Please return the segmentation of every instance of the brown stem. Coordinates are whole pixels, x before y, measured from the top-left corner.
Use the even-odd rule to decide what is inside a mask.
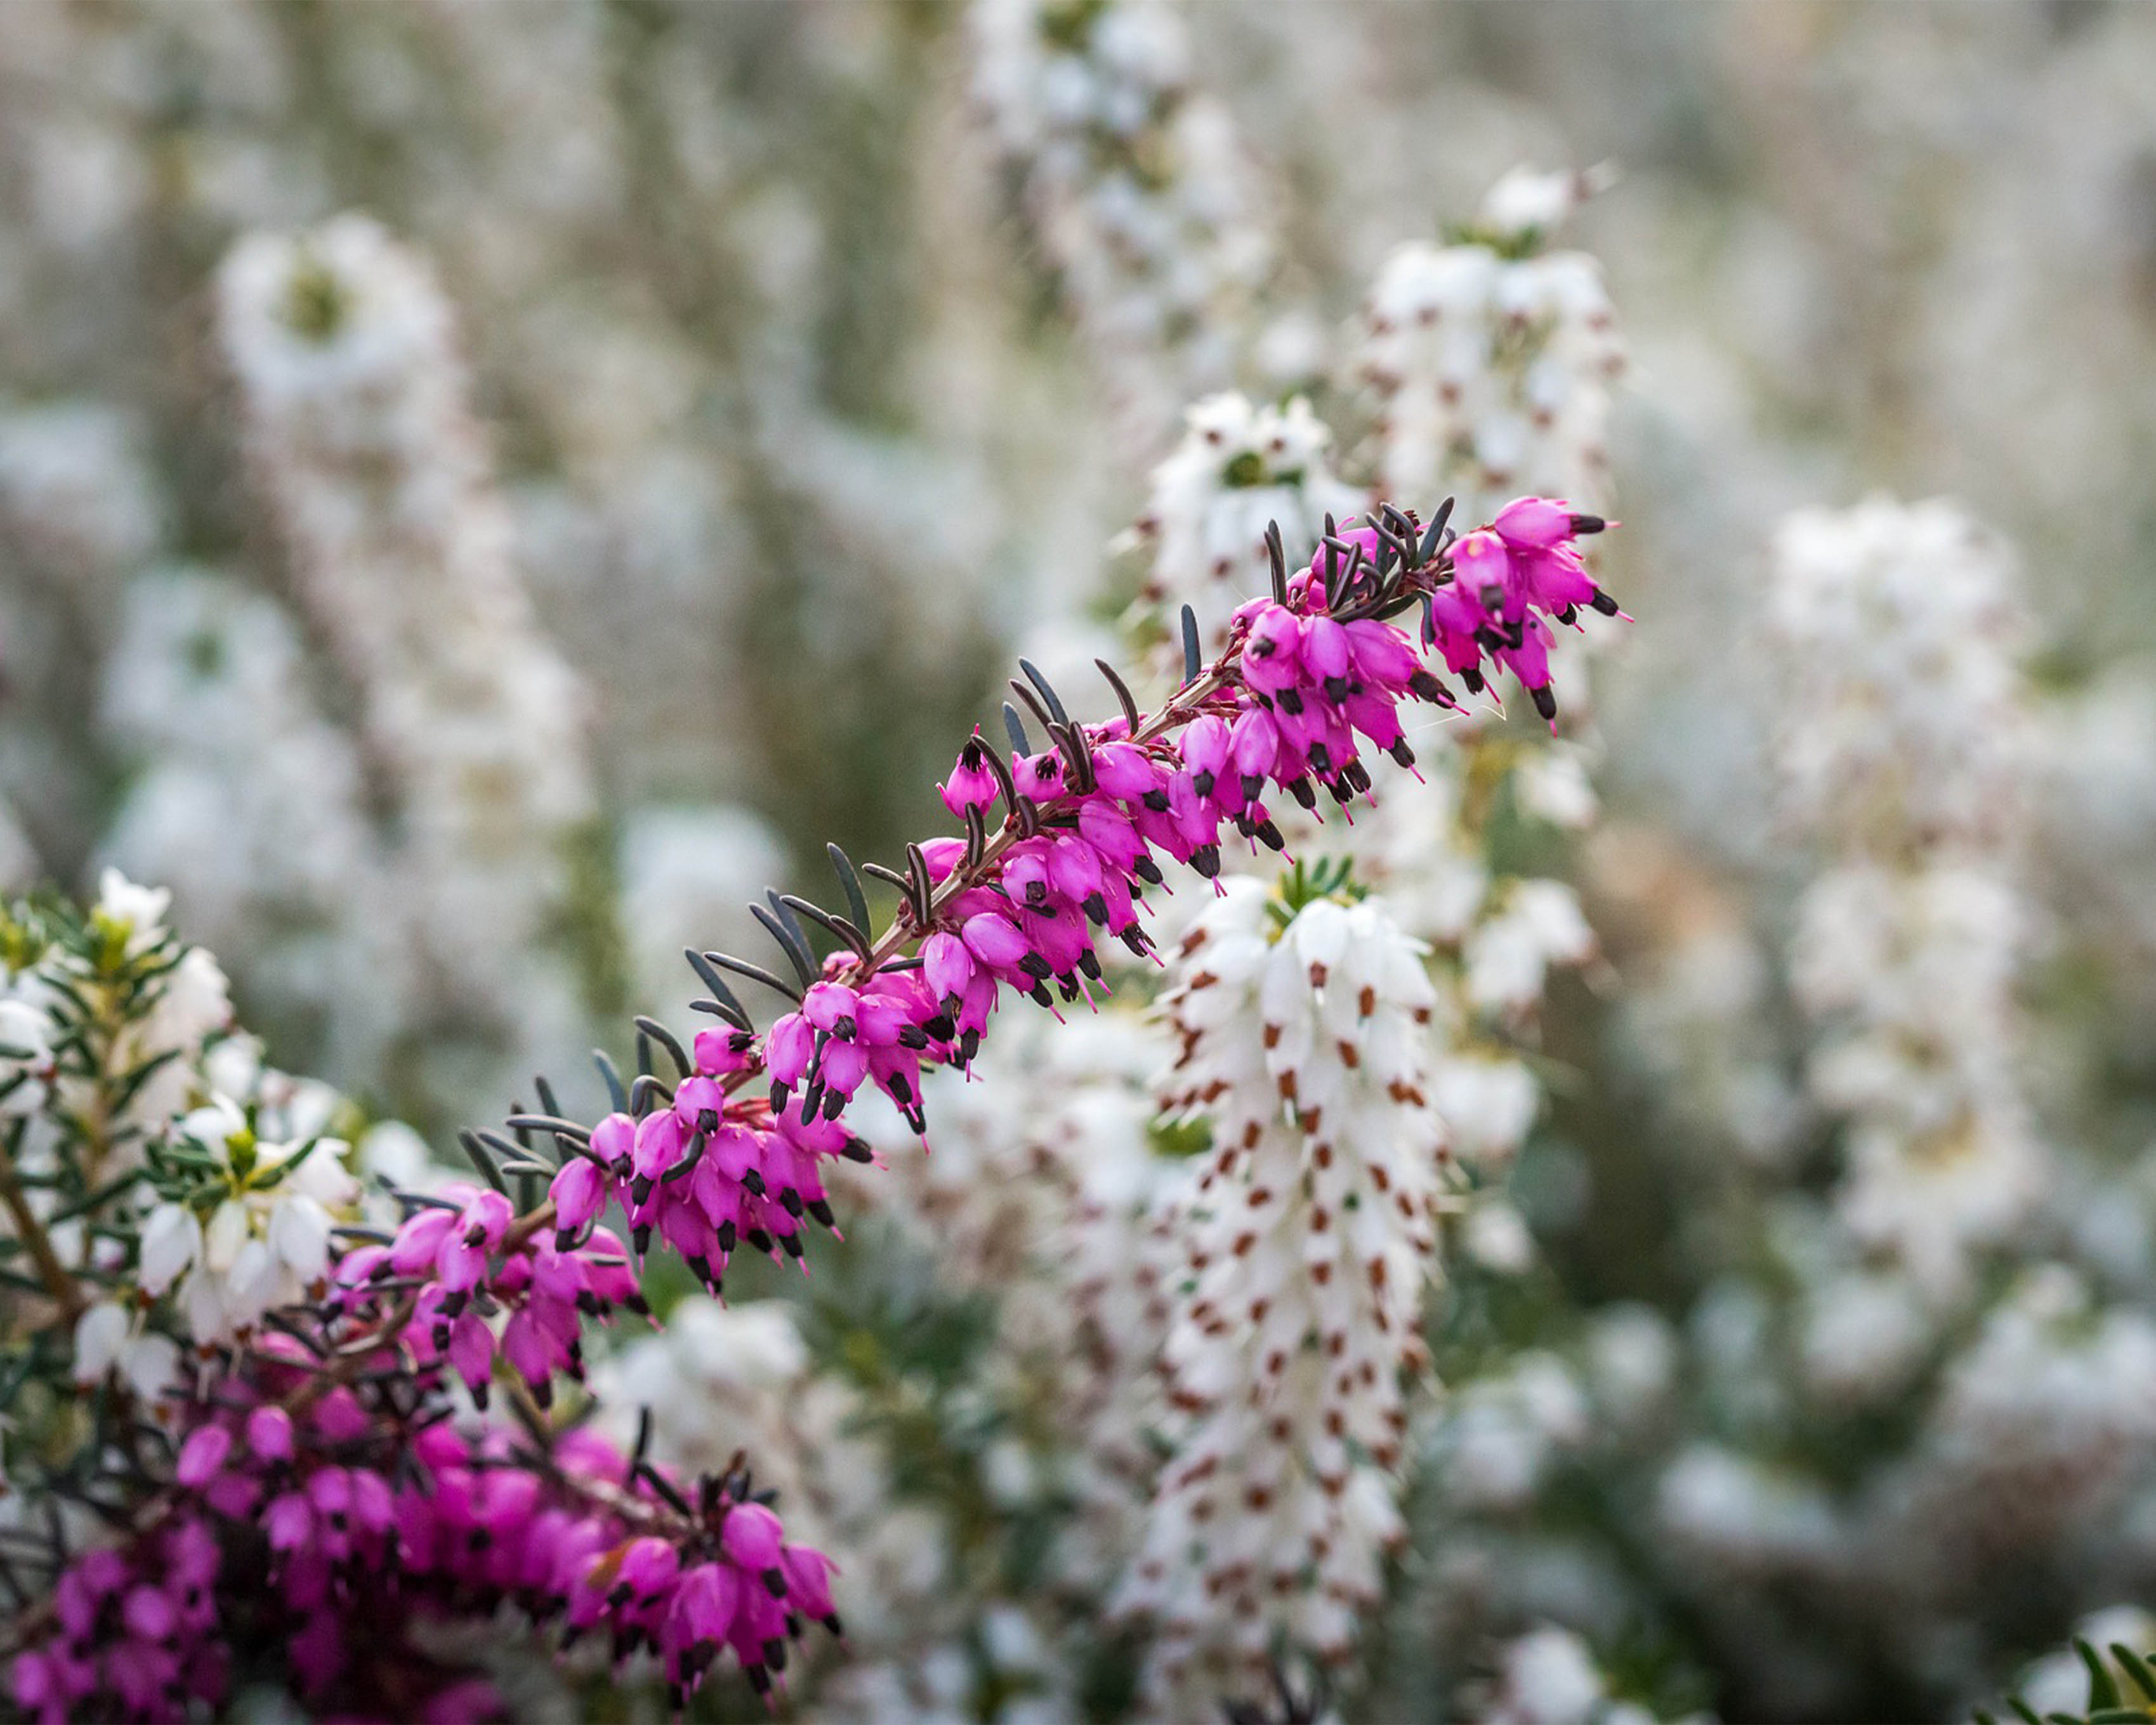
[[[4,1204],[14,1223],[16,1233],[29,1254],[43,1284],[59,1308],[63,1320],[71,1325],[89,1305],[77,1283],[59,1260],[44,1227],[32,1209],[18,1178],[10,1149],[4,1141],[0,1141],[0,1202]]]

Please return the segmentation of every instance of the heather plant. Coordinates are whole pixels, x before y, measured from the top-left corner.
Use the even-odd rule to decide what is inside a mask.
[[[1656,1718],[2140,1717],[2156,1568],[2156,1171],[2148,1152],[2156,921],[2147,559],[2151,13],[2123,6],[1194,7],[1168,0],[809,3],[18,0],[0,36],[0,1714],[36,1718],[813,1719],[826,1725],[1380,1721],[1645,1725]]]
[[[110,875],[94,913],[25,904],[10,921],[8,1200],[18,1391],[26,1394],[11,1499],[49,1520],[19,1523],[11,1681],[18,1705],[44,1719],[103,1710],[152,1718],[225,1702],[236,1679],[280,1676],[311,1704],[363,1716],[478,1717],[495,1703],[488,1680],[426,1653],[427,1629],[510,1606],[563,1647],[595,1634],[619,1663],[648,1649],[680,1708],[727,1649],[752,1687],[771,1689],[807,1622],[839,1627],[826,1555],[788,1539],[744,1459],[688,1477],[649,1459],[647,1420],[625,1454],[582,1420],[585,1326],[649,1313],[639,1277],[656,1245],[716,1295],[738,1249],[802,1259],[808,1225],[836,1228],[824,1169],[875,1158],[846,1115],[867,1085],[921,1133],[923,1068],[972,1063],[1008,989],[1053,1011],[1104,986],[1098,941],[1152,953],[1139,914],[1168,866],[1217,878],[1225,827],[1253,848],[1285,846],[1265,798],[1346,809],[1373,790],[1365,745],[1412,768],[1401,703],[1458,704],[1423,654],[1479,682],[1502,662],[1549,709],[1548,672],[1521,645],[1545,615],[1606,602],[1573,548],[1600,520],[1527,498],[1463,542],[1445,524],[1383,507],[1291,576],[1275,533],[1271,597],[1250,600],[1209,663],[1186,610],[1183,679],[1149,716],[1104,663],[1120,713],[1086,724],[1029,665],[1020,693],[1049,744],[1038,750],[1011,709],[1009,760],[976,730],[940,791],[965,833],[908,846],[904,873],[832,854],[844,911],[775,891],[757,911],[791,977],[724,953],[690,953],[715,1023],[685,1044],[656,1020],[638,1020],[639,1069],[627,1087],[601,1058],[613,1108],[588,1127],[564,1115],[543,1079],[536,1107],[461,1140],[481,1180],[391,1185],[370,1219],[328,1097],[269,1073],[230,1023],[220,975],[162,925],[166,899]],[[1329,1176],[1288,1233],[1326,1233],[1338,1207],[1400,1216],[1397,1247],[1349,1222],[1342,1284],[1368,1282],[1405,1356],[1342,1361],[1324,1311],[1283,1305],[1260,1382],[1312,1340],[1338,1363],[1348,1422],[1275,1423],[1294,1520],[1344,1486],[1351,1442],[1384,1470],[1399,1419],[1384,1380],[1419,1357],[1410,1336],[1440,1172],[1434,1127],[1343,1186]],[[1337,965],[1332,1012],[1296,1032],[1359,1070],[1351,1024],[1392,1003],[1368,1028],[1373,1104],[1416,1097],[1413,1023],[1428,986],[1369,912],[1289,904],[1313,987]],[[1322,1614],[1290,1632],[1322,1655],[1343,1648],[1348,1609],[1375,1600],[1375,1552],[1317,1533]],[[1353,1095],[1281,1070],[1303,1131],[1357,1121]],[[1172,1530],[1203,1510],[1181,1501],[1221,1436],[1199,1440],[1152,1525]],[[1237,1395],[1237,1366],[1184,1364],[1190,1407]],[[779,993],[791,1007],[759,1032],[726,976]],[[896,915],[873,937],[863,873],[899,893]],[[1260,1212],[1272,1172],[1220,1166]],[[1140,1594],[1132,1605],[1179,1634],[1187,1613]],[[1180,1562],[1173,1534],[1137,1572],[1158,1578]],[[1278,1656],[1263,1629],[1239,1648],[1243,1666]],[[1256,907],[1256,883],[1237,880],[1222,905]],[[1463,545],[1481,580],[1459,601]],[[1261,1139],[1265,1105],[1235,1130]],[[410,1645],[385,1666],[365,1650]]]

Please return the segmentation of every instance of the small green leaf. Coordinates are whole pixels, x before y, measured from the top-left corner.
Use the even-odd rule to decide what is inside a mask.
[[[2090,1676],[2090,1711],[2119,1708],[2123,1700],[2115,1679],[2102,1659],[2086,1640],[2077,1637],[2073,1641],[2074,1649],[2088,1671]]]

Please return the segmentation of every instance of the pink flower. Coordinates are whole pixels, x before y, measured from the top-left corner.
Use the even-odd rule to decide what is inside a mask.
[[[222,1469],[233,1446],[233,1434],[220,1425],[203,1425],[193,1432],[183,1443],[177,1458],[176,1476],[180,1486],[192,1489],[201,1489]]]

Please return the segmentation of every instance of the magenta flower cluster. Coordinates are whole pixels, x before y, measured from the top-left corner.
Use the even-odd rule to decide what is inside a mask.
[[[1366,747],[1413,765],[1399,714],[1404,700],[1457,704],[1422,655],[1436,646],[1449,669],[1482,687],[1487,663],[1509,667],[1548,705],[1547,618],[1570,623],[1581,605],[1616,610],[1588,576],[1576,541],[1604,523],[1551,499],[1522,499],[1456,544],[1395,513],[1331,537],[1309,565],[1235,614],[1227,650],[1149,721],[1128,701],[1117,718],[1087,725],[1044,710],[1049,746],[1004,757],[977,730],[939,790],[968,836],[934,837],[911,848],[915,869],[892,931],[878,947],[842,946],[763,1038],[732,1026],[701,1032],[672,1091],[647,1079],[644,1105],[556,1135],[569,1154],[550,1187],[552,1249],[526,1244],[496,1271],[478,1267],[511,1224],[506,1201],[479,1192],[459,1214],[415,1216],[388,1254],[398,1274],[439,1252],[442,1293],[424,1295],[420,1319],[466,1381],[479,1385],[490,1366],[495,1333],[459,1297],[484,1280],[495,1305],[514,1312],[498,1346],[534,1388],[574,1358],[575,1311],[608,1308],[632,1285],[610,1236],[594,1258],[589,1233],[612,1205],[623,1209],[639,1256],[659,1237],[715,1291],[738,1244],[799,1259],[804,1221],[834,1225],[821,1170],[829,1158],[872,1159],[844,1112],[865,1084],[885,1091],[919,1133],[923,1067],[971,1060],[1006,989],[1050,1007],[1088,996],[1103,978],[1096,943],[1105,935],[1143,955],[1142,893],[1164,880],[1163,861],[1217,874],[1224,828],[1276,849],[1283,843],[1266,799],[1281,792],[1314,809],[1322,793],[1342,805],[1371,790]],[[1422,601],[1420,638],[1389,620]]]
[[[1467,534],[1451,548],[1455,579],[1433,594],[1424,619],[1424,640],[1440,650],[1447,666],[1478,693],[1483,683],[1482,662],[1489,657],[1517,677],[1546,718],[1554,718],[1554,699],[1549,689],[1548,651],[1552,640],[1548,618],[1570,626],[1582,607],[1608,615],[1621,615],[1616,603],[1592,579],[1576,543],[1580,533],[1601,530],[1605,523],[1554,500],[1530,497],[1508,503],[1490,526]]]
[[[462,1725],[500,1716],[499,1699],[485,1680],[432,1669],[403,1634],[411,1620],[515,1606],[536,1625],[559,1626],[564,1643],[598,1632],[617,1661],[642,1649],[658,1655],[678,1707],[729,1648],[756,1687],[768,1691],[808,1621],[838,1630],[827,1558],[786,1540],[781,1521],[740,1473],[684,1484],[583,1428],[547,1438],[503,1429],[470,1437],[439,1417],[421,1424],[387,1399],[341,1384],[303,1405],[296,1343],[285,1367],[266,1366],[254,1376],[285,1399],[191,1410],[198,1420],[178,1450],[162,1520],[126,1547],[87,1552],[59,1578],[44,1637],[13,1663],[13,1699],[39,1725],[74,1718],[181,1719],[192,1702],[215,1707],[227,1699],[234,1662],[250,1641],[276,1646],[302,1695],[329,1717]],[[227,1610],[238,1572],[251,1577],[243,1610]]]

